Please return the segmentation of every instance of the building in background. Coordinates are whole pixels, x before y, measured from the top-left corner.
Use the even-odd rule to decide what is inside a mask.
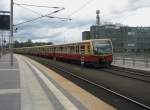
[[[83,32],[82,33],[82,40],[92,39],[90,37],[90,31],[85,31]]]
[[[126,26],[115,24],[98,25],[101,23],[96,22],[96,25],[94,25],[90,27],[90,31],[84,31],[82,34],[82,40],[95,39],[99,39],[108,38],[112,40],[113,46],[114,48],[114,52],[144,52],[149,53],[150,51],[150,27],[132,27]],[[99,21],[101,20],[97,20],[95,21]],[[100,17],[96,17],[99,18],[101,18]],[[98,16],[98,14],[96,15]]]

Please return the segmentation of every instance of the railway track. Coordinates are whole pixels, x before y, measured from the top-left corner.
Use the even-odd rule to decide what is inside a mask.
[[[104,69],[106,68],[100,69],[98,70],[101,71],[102,71],[116,75],[123,76],[121,77],[126,77],[138,80],[148,83],[150,83],[150,72],[137,70],[124,68],[123,67],[111,66],[110,68]]]
[[[122,98],[126,100],[127,101],[131,102],[139,106],[145,110],[150,110],[150,106],[149,106],[138,101],[122,94],[113,90],[102,85],[96,83],[80,76],[73,73],[64,69],[63,66],[58,66],[57,64],[57,66],[53,64],[51,64],[47,62],[43,61],[38,58],[38,60],[36,57],[36,59],[32,57],[34,59],[43,64],[45,64],[43,65],[50,67],[48,66],[55,68],[55,69],[60,71],[64,73],[64,74],[71,75],[73,77],[83,81],[89,84],[94,85],[94,86],[104,90],[112,94]],[[122,71],[118,69],[118,70],[115,68],[114,71],[120,71]],[[110,70],[112,70],[111,68]]]

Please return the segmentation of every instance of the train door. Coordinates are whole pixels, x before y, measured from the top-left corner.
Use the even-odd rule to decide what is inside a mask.
[[[56,47],[53,47],[53,60],[56,61]]]
[[[85,61],[85,45],[81,45],[81,65],[84,65]]]

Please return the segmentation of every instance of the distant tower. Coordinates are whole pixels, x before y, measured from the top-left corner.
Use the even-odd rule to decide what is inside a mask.
[[[96,20],[96,25],[100,25],[100,18],[99,13],[100,15],[100,10],[96,10],[96,15],[97,13]]]

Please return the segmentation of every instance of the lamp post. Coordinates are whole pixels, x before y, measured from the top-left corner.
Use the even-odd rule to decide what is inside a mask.
[[[2,50],[2,56],[4,54],[4,50],[3,45],[4,47],[3,42],[4,39],[3,32],[2,30],[2,38],[1,43],[2,41],[1,48],[2,46],[1,50],[2,48],[1,52]]]
[[[1,42],[1,37],[0,39],[0,59],[2,55],[2,53]]]
[[[13,0],[11,0],[10,5],[11,5],[11,9],[10,22],[10,61],[11,59],[10,63],[12,67],[13,65]]]

